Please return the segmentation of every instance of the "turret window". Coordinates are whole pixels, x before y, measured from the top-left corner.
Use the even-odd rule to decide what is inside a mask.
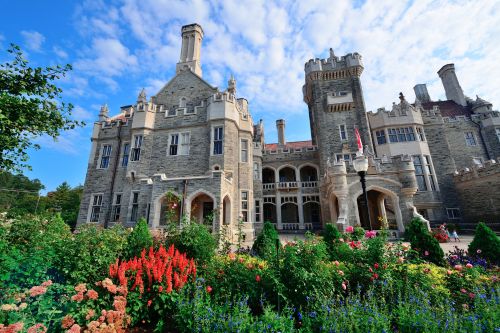
[[[248,162],[248,140],[246,139],[241,139],[241,162]]]
[[[394,128],[388,129],[389,135],[389,139],[391,143],[402,142],[413,141],[417,140],[416,139],[413,127],[405,127],[403,128]]]
[[[213,155],[221,155],[223,152],[223,127],[215,127],[213,130]]]
[[[122,163],[122,167],[126,167],[128,165],[129,155],[130,145],[129,143],[125,143],[123,147],[123,152]]]
[[[465,132],[465,137],[466,145],[469,146],[475,146],[477,145],[475,137],[473,132]]]
[[[242,222],[248,222],[248,198],[249,194],[248,191],[241,191],[241,218]]]
[[[418,127],[416,128],[418,140],[421,141],[425,141],[425,137],[424,133],[423,128]]]
[[[132,156],[131,161],[138,161],[140,160],[141,150],[142,145],[143,137],[142,135],[136,135],[134,138],[134,144],[132,150]]]
[[[102,153],[100,161],[100,167],[101,169],[105,169],[108,168],[109,164],[110,157],[111,153],[111,145],[104,145],[102,151]]]
[[[417,155],[413,156],[413,161],[415,169],[415,173],[417,181],[418,189],[420,191],[427,191],[427,184],[426,186],[424,171],[421,156]]]

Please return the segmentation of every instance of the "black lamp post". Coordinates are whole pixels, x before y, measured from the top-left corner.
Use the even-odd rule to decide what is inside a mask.
[[[369,222],[370,230],[373,230],[372,225],[369,206],[368,203],[368,197],[366,189],[366,179],[365,177],[369,166],[367,157],[363,155],[359,155],[361,156],[357,156],[353,163],[354,168],[357,172],[360,177],[360,178],[366,210],[366,215],[368,218]]]

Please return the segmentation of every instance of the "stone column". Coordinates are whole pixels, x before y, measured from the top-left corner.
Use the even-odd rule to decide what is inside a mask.
[[[299,223],[299,228],[300,230],[304,230],[305,229],[303,211],[303,199],[301,193],[299,193],[297,199],[298,205]]]

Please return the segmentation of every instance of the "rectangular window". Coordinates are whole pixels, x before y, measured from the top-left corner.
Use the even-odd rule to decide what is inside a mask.
[[[432,191],[436,191],[436,189],[433,172],[432,173],[431,158],[428,154],[424,156],[425,160],[425,165],[428,176],[430,186]]]
[[[465,132],[465,138],[467,147],[468,146],[476,146],[476,140],[474,135],[473,132]]]
[[[132,192],[132,207],[131,216],[130,220],[133,222],[137,221],[138,216],[139,200],[139,192]]]
[[[114,222],[119,221],[120,217],[121,205],[122,194],[115,194],[115,196],[112,209],[112,221]]]
[[[248,222],[248,191],[241,191],[241,218],[243,222]]]
[[[261,215],[260,202],[259,200],[255,200],[255,222],[261,222]]]
[[[101,169],[105,169],[108,168],[109,164],[110,157],[111,153],[111,145],[104,145],[102,151],[102,153],[100,163],[100,167]]]
[[[142,135],[138,135],[134,136],[134,142],[132,150],[132,156],[131,161],[138,161],[140,160],[141,150],[142,145],[143,137]]]
[[[418,127],[416,128],[417,132],[417,136],[419,141],[425,141],[425,137],[424,133],[423,128]]]
[[[346,127],[345,125],[339,125],[339,129],[340,139],[344,141],[345,140],[347,140],[347,136]]]
[[[398,137],[396,131],[396,129],[388,129],[389,137],[389,139],[391,143],[395,143],[398,142]]]
[[[496,128],[495,131],[496,131],[496,135],[498,139],[499,143],[500,141],[500,128]]]
[[[223,127],[215,127],[213,133],[213,155],[221,155],[223,152]]]
[[[126,167],[128,164],[129,157],[130,145],[129,143],[125,143],[123,147],[123,152],[122,163],[122,167]]]
[[[172,134],[170,135],[169,148],[169,154],[170,156],[174,156],[178,154],[178,148],[179,134]]]
[[[405,142],[406,140],[406,138],[404,128],[400,128],[396,129],[396,130],[398,134],[398,141],[401,142]]]
[[[171,109],[166,111],[168,117],[175,116],[176,116],[177,112],[175,111],[178,111],[174,108]]]
[[[379,145],[384,144],[387,142],[385,132],[384,130],[379,130],[381,131],[376,131],[377,144]]]
[[[96,194],[98,195],[93,195],[91,202],[92,202],[91,214],[90,218],[90,222],[98,222],[100,216],[102,204],[102,194]]]
[[[253,172],[254,178],[254,180],[260,180],[260,171],[259,164],[256,162],[254,162]]]
[[[190,145],[190,133],[188,132],[185,133],[181,133],[180,154],[181,155],[189,155]]]
[[[460,219],[460,209],[458,208],[446,208],[448,218],[451,219]]]
[[[415,155],[414,157],[413,155],[413,162],[414,164],[416,177],[419,191],[427,191],[427,186],[425,181],[425,177],[421,158],[419,155]]]
[[[241,162],[248,162],[248,140],[246,139],[241,139],[241,154],[240,159],[241,157]]]
[[[408,128],[404,128],[406,136],[406,141],[415,141],[415,137],[414,130],[412,127],[406,127]]]

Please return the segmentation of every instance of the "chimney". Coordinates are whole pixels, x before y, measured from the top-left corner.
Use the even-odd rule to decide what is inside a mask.
[[[286,144],[285,137],[285,120],[283,119],[279,119],[276,121],[276,125],[278,133],[278,142],[279,146],[283,146]]]
[[[185,68],[189,68],[194,73],[201,77],[202,75],[200,60],[201,43],[204,35],[203,30],[199,24],[192,24],[183,26],[181,30],[182,38],[182,42],[180,58],[178,62],[176,68],[176,74],[185,69]]]
[[[466,106],[466,102],[464,94],[459,82],[455,73],[455,69],[454,64],[447,64],[442,67],[438,72],[438,74],[442,81],[445,91],[447,100],[451,100],[455,101],[458,105]]]
[[[416,97],[416,99],[423,103],[429,102],[431,101],[427,88],[426,84],[418,84],[413,87]]]

